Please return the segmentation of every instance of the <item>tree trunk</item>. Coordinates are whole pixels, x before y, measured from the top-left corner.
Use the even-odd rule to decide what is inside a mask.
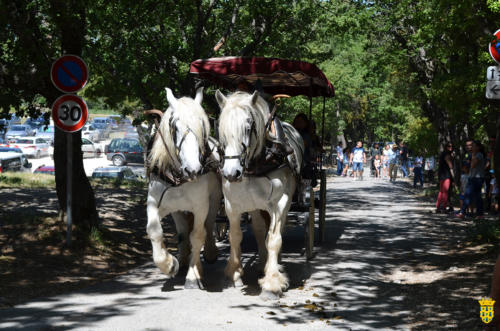
[[[72,175],[72,219],[75,229],[75,235],[80,242],[80,244],[84,244],[92,228],[98,226],[98,221],[94,193],[89,181],[84,171],[83,160],[81,149],[81,132],[72,133],[72,156],[73,160]],[[53,0],[50,2],[54,17],[58,17],[57,25],[61,34],[61,55],[66,54],[82,55],[83,46],[85,42],[85,19],[86,11],[84,2],[76,0],[69,1]],[[54,144],[54,159],[56,174],[56,189],[61,215],[65,215],[67,206],[67,164],[68,160],[67,149],[67,138],[69,134],[58,129],[55,131]]]
[[[56,187],[59,204],[62,214],[66,217],[67,203],[67,170],[68,156],[67,151],[68,135],[72,134],[72,155],[73,159],[72,176],[72,221],[75,227],[77,237],[82,236],[82,240],[89,233],[92,227],[98,227],[98,221],[94,193],[89,181],[85,173],[81,148],[81,132],[69,133],[64,132],[56,128],[54,143],[54,160],[56,172]]]

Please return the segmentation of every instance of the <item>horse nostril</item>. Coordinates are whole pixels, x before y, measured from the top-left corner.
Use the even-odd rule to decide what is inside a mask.
[[[243,173],[239,170],[236,170],[235,178],[240,178],[242,174]]]

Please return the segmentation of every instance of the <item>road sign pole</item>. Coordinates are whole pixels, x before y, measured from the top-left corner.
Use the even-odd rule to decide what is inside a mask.
[[[67,236],[66,238],[67,246],[71,246],[72,219],[72,181],[73,159],[73,139],[72,133],[66,133],[67,147]]]

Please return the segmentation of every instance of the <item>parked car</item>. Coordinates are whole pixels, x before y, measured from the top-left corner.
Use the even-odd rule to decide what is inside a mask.
[[[99,128],[108,128],[113,130],[118,128],[118,125],[115,119],[111,117],[96,117],[92,119],[92,124]]]
[[[92,125],[86,125],[82,128],[81,133],[82,131],[82,137],[86,138],[94,142],[96,142],[100,140],[100,134],[98,129],[97,129]]]
[[[50,126],[43,126],[37,130],[36,134],[36,138],[37,137],[41,138],[45,140],[50,144],[53,145],[54,139],[55,129],[53,125],[48,125]]]
[[[0,145],[0,153],[8,153],[8,152],[21,154],[21,160],[22,166],[21,171],[24,172],[30,172],[31,170],[32,164],[29,162],[27,158],[23,153],[21,149],[16,147],[11,147],[7,145]]]
[[[44,174],[55,175],[55,167],[53,166],[48,166],[42,165],[38,167],[34,170],[34,173],[40,173]]]
[[[15,125],[23,123],[22,122],[20,117],[14,114],[10,114],[9,118],[7,120],[10,126]]]
[[[28,118],[24,123],[24,125],[27,125],[31,127],[35,131],[41,128],[45,123],[43,116],[38,116],[40,117],[31,118],[33,117]]]
[[[123,129],[124,127],[132,125],[131,121],[126,117],[123,117],[119,115],[111,115],[107,117],[111,119],[116,123],[117,127],[117,129]]]
[[[94,170],[92,174],[92,178],[112,178],[130,180],[137,180],[139,177],[135,174],[133,172],[131,168],[124,166],[116,166],[114,167],[99,167]]]
[[[0,151],[0,173],[8,171],[28,171],[32,166],[32,164],[28,162],[26,158],[23,154],[16,151]]]
[[[130,163],[144,163],[143,149],[139,142],[139,140],[134,138],[115,138],[106,146],[105,150],[107,159],[113,162],[113,165],[117,166],[121,166]]]
[[[50,146],[48,142],[41,138],[33,137],[21,137],[16,139],[11,143],[13,147],[17,147],[21,149],[24,155],[39,158],[42,156],[48,156],[50,152],[49,149]]]
[[[9,142],[11,138],[14,138],[28,136],[34,136],[35,134],[35,130],[33,130],[30,126],[26,125],[14,125],[9,127],[6,136],[8,141],[9,139]]]
[[[84,138],[82,138],[82,143],[81,148],[83,155],[84,159],[86,157],[101,157],[103,150],[102,146],[91,141],[91,140]]]
[[[111,131],[111,127],[107,118],[101,117],[97,117],[92,120],[91,124],[95,129],[100,130],[100,139],[106,139],[108,138]]]

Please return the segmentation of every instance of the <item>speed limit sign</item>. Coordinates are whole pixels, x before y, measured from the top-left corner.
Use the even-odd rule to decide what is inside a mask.
[[[88,109],[84,100],[76,95],[67,94],[60,97],[53,103],[52,110],[52,118],[56,126],[60,129],[66,132],[74,132],[78,131],[86,124],[88,117]]]

